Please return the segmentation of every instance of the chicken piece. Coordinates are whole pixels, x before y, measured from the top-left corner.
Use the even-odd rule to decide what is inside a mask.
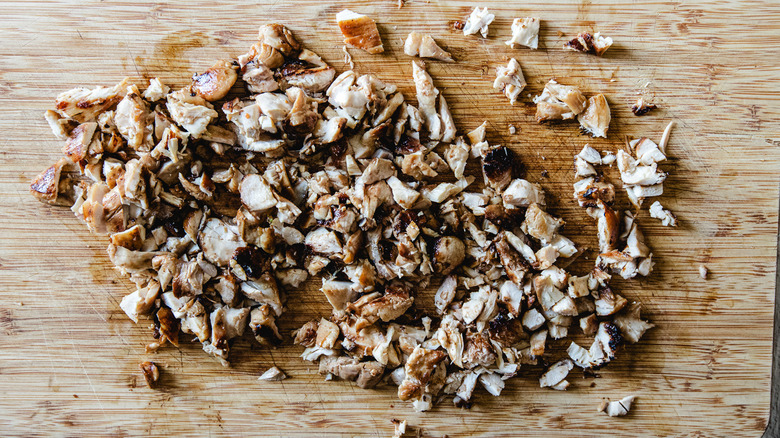
[[[533,356],[540,357],[544,354],[548,332],[547,330],[540,330],[533,333],[530,337],[530,352]]]
[[[242,78],[246,84],[249,91],[253,93],[259,93],[272,92],[279,89],[279,83],[275,80],[273,70],[267,65],[262,62],[256,60],[252,60],[243,66],[241,70]]]
[[[402,400],[420,399],[423,395],[423,391],[434,373],[434,368],[448,356],[445,352],[438,350],[430,350],[418,345],[409,357],[404,368],[405,372],[405,376],[401,384],[398,389],[398,397]]]
[[[551,387],[554,389],[565,389],[566,385],[562,387],[556,387],[561,383],[562,383],[574,366],[573,362],[569,359],[563,359],[550,366],[546,372],[540,377],[540,387]]]
[[[410,288],[402,282],[395,281],[387,285],[383,295],[366,295],[362,297],[350,306],[355,312],[355,314],[360,316],[372,324],[381,319],[384,322],[389,322],[401,316],[410,308],[414,301],[414,297],[410,296]]]
[[[666,160],[666,156],[655,142],[647,138],[640,138],[629,141],[628,145],[636,157],[638,162],[645,165],[650,165]]]
[[[538,37],[540,25],[540,21],[538,18],[530,17],[526,17],[522,18],[515,18],[511,26],[512,36],[510,40],[504,43],[514,49],[518,45],[534,49],[538,49]]]
[[[318,334],[318,328],[319,324],[317,320],[313,320],[307,322],[299,329],[295,332],[294,343],[302,346],[308,348],[314,347]]]
[[[445,278],[435,294],[434,303],[438,313],[443,314],[444,312],[454,299],[457,291],[457,277],[450,275]]]
[[[124,96],[129,84],[127,77],[113,87],[108,88],[100,86],[94,89],[81,88],[75,88],[62,93],[55,99],[55,108],[60,114],[71,118],[80,123],[88,122],[97,119],[98,115],[106,111],[118,103]]]
[[[661,220],[663,226],[670,226],[675,227],[677,224],[677,220],[675,215],[669,210],[663,208],[659,201],[655,201],[649,208],[649,212],[651,217]]]
[[[611,118],[609,106],[603,94],[599,94],[589,98],[587,107],[583,112],[578,115],[578,120],[582,128],[585,132],[590,134],[594,137],[601,137],[606,138]]]
[[[241,181],[239,190],[241,195],[241,201],[251,212],[264,212],[276,206],[278,202],[272,188],[262,176],[257,174],[251,174],[244,177]]]
[[[576,199],[581,207],[593,207],[597,208],[599,205],[599,201],[607,205],[612,205],[615,198],[615,193],[614,186],[598,177],[591,177],[576,182],[574,185],[574,199]]]
[[[614,314],[618,312],[625,307],[628,303],[626,299],[620,295],[612,291],[612,289],[607,286],[600,288],[597,292],[597,297],[595,301],[596,309],[596,314],[599,316],[606,316]]]
[[[344,38],[344,42],[348,46],[364,50],[371,54],[378,54],[384,51],[380,35],[374,20],[367,16],[346,9],[336,14],[336,20]]]
[[[638,116],[642,116],[647,114],[648,112],[657,108],[658,107],[654,104],[646,102],[643,97],[639,97],[636,103],[631,106],[631,109],[634,115]]]
[[[440,140],[445,143],[449,143],[455,138],[456,130],[453,120],[445,99],[434,85],[432,79],[425,69],[421,62],[413,62],[413,77],[416,89],[416,95],[420,111],[424,117],[424,124],[428,131],[431,140]],[[436,104],[438,98],[439,104],[438,111]]]
[[[584,334],[590,336],[596,333],[598,326],[598,322],[597,318],[595,314],[590,314],[587,316],[579,319],[579,323],[580,327]]]
[[[505,234],[502,234],[499,238],[494,241],[494,246],[509,279],[519,285],[523,283],[523,279],[530,269],[530,267],[524,258],[509,244]]]
[[[411,32],[406,39],[404,46],[404,53],[410,56],[418,56],[424,58],[430,58],[448,62],[454,62],[452,56],[446,51],[439,47],[431,35],[425,34],[421,34],[417,32]]]
[[[149,80],[149,85],[143,93],[143,98],[150,102],[154,102],[158,101],[162,99],[170,92],[170,88],[161,82],[159,78],[153,78]]]
[[[234,62],[226,60],[220,60],[202,74],[194,74],[191,82],[190,89],[199,96],[209,102],[219,100],[225,97],[237,80],[237,66]]]
[[[620,330],[623,338],[632,343],[638,342],[639,340],[648,329],[655,327],[655,325],[641,319],[641,303],[634,302],[627,306],[625,311],[615,316],[613,322]]]
[[[151,281],[147,286],[138,289],[134,292],[123,297],[120,303],[120,307],[133,322],[137,323],[139,315],[147,314],[152,308],[159,295],[160,287],[157,282]]]
[[[312,65],[305,61],[300,60],[298,61],[291,61],[282,65],[279,71],[289,86],[299,87],[309,93],[317,93],[326,89],[332,82],[335,76],[335,69],[327,64],[321,65]],[[305,49],[301,52],[302,56],[305,52],[310,52]]]
[[[596,335],[596,340],[600,345],[604,353],[609,360],[614,359],[617,348],[621,345],[623,338],[620,331],[616,325],[610,322],[600,322]]]
[[[571,119],[584,111],[587,105],[587,100],[578,88],[559,84],[554,80],[550,80],[546,85],[541,95],[534,98],[533,102],[537,104],[536,119],[538,123],[551,120],[562,120]]]
[[[53,165],[42,172],[34,179],[30,185],[30,191],[40,201],[55,205],[58,199],[60,179],[62,168],[70,161],[66,158],[62,158]]]
[[[530,205],[526,211],[525,218],[521,227],[529,235],[543,242],[549,243],[552,242],[559,228],[565,224],[563,220],[552,216],[540,208],[536,203]]]
[[[451,315],[447,315],[443,318],[435,337],[439,342],[439,343],[447,352],[452,363],[457,366],[462,368],[463,366],[462,360],[464,349],[464,343],[462,334],[455,319]]]
[[[280,381],[284,380],[288,378],[286,374],[282,370],[275,366],[265,371],[258,379],[260,381]]]
[[[613,43],[612,37],[604,37],[598,32],[592,35],[587,32],[580,33],[573,39],[564,44],[564,49],[577,51],[598,56],[602,56],[604,52],[610,48]]]
[[[636,398],[636,396],[628,396],[618,401],[610,402],[604,402],[600,405],[598,410],[605,413],[611,417],[624,416],[628,414],[630,409],[633,402]]]
[[[78,163],[86,158],[90,152],[90,146],[93,142],[98,125],[94,121],[80,124],[72,130],[65,142],[63,149],[63,154],[67,156],[73,163]]]
[[[597,203],[599,209],[596,213],[597,217],[597,226],[600,252],[605,253],[615,249],[619,235],[620,222],[614,210],[599,200]]]
[[[262,345],[280,345],[282,338],[276,325],[276,316],[278,315],[271,305],[267,304],[263,304],[258,307],[253,308],[250,313],[249,327],[258,343]]]
[[[544,192],[538,184],[534,184],[522,179],[514,179],[504,191],[502,198],[505,205],[509,205],[517,207],[527,207],[532,204],[545,205]]]
[[[511,58],[506,67],[496,67],[496,78],[493,84],[493,88],[504,93],[509,100],[510,104],[514,105],[518,97],[525,87],[527,83],[526,82],[519,64],[516,59]]]
[[[407,424],[407,420],[402,420],[402,421],[395,419],[391,419],[394,426],[394,433],[392,438],[402,438],[406,432]],[[404,0],[399,0],[399,8],[403,7]]]
[[[489,28],[488,26],[492,23],[495,18],[494,14],[489,13],[487,8],[480,9],[479,7],[476,7],[469,16],[463,28],[464,35],[472,35],[480,32],[483,38],[487,38]]]
[[[219,266],[227,266],[238,248],[247,246],[241,239],[235,226],[230,225],[216,218],[210,218],[205,223],[199,236],[198,242],[207,260]]]
[[[336,347],[336,343],[341,333],[338,325],[321,317],[316,333],[316,338],[315,345],[316,345],[322,348],[333,349]]]
[[[485,331],[478,333],[467,331],[465,334],[465,340],[463,358],[463,364],[465,368],[470,369],[481,366],[490,367],[495,363],[497,357],[488,335]]]
[[[387,179],[387,184],[392,191],[393,198],[397,204],[406,209],[410,209],[414,207],[421,193],[411,188],[407,184],[400,180],[396,176],[392,176]]]
[[[383,375],[385,367],[377,361],[360,362],[356,359],[345,356],[337,357],[329,356],[321,359],[319,365],[319,373],[323,375],[329,374],[347,381],[355,381],[358,386],[362,388],[372,388],[380,381]]]
[[[708,276],[708,268],[704,265],[699,265],[699,269],[698,267],[700,278],[706,280]]]
[[[160,370],[158,366],[153,362],[149,361],[145,361],[138,365],[141,370],[147,387],[151,388],[155,388],[160,378]]]
[[[206,130],[209,123],[213,120],[218,117],[218,114],[206,100],[197,95],[193,96],[184,89],[167,95],[167,101],[166,106],[173,120],[179,125],[188,131],[193,138],[199,138]]]
[[[470,146],[459,136],[447,149],[445,155],[445,159],[452,171],[455,178],[460,179],[464,176],[465,168],[466,167],[470,150]]]
[[[436,240],[433,250],[433,261],[436,272],[446,276],[463,262],[465,255],[465,246],[462,240],[454,236],[443,236]]]
[[[126,95],[119,103],[116,108],[113,120],[119,132],[127,141],[127,145],[131,148],[137,150],[149,150],[153,141],[152,138],[152,127],[153,115],[150,113],[148,105],[141,96],[137,86],[133,85],[128,87]]]
[[[489,151],[483,158],[482,163],[483,173],[488,184],[497,191],[501,191],[512,181],[513,173],[513,168],[517,167],[514,157],[514,153],[506,147],[499,146]]]
[[[667,177],[666,173],[658,171],[656,162],[649,165],[644,165],[632,158],[629,154],[622,150],[618,150],[616,159],[621,176],[621,180],[627,185],[654,186],[663,183]]]

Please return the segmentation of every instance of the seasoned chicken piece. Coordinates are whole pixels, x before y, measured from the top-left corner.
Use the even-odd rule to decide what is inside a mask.
[[[352,47],[364,50],[371,54],[378,54],[384,51],[380,35],[374,20],[367,16],[345,9],[336,15],[337,23],[344,37],[345,44]]]
[[[93,142],[98,125],[93,122],[81,123],[71,131],[63,147],[63,153],[75,163],[78,163],[86,158],[90,152],[90,146]]]
[[[304,243],[311,248],[312,251],[328,256],[336,254],[342,251],[342,246],[338,237],[334,232],[322,227],[313,230],[306,235]]]
[[[514,49],[518,45],[534,49],[538,49],[538,37],[540,25],[540,21],[538,18],[530,17],[526,17],[522,18],[515,18],[511,26],[512,36],[510,40],[504,43]]]
[[[597,292],[597,297],[595,301],[596,309],[596,314],[599,316],[608,316],[616,313],[626,306],[628,302],[624,297],[612,291],[612,289],[607,286],[600,288]]]
[[[406,39],[404,46],[404,53],[410,56],[418,56],[424,58],[430,58],[448,62],[454,62],[454,61],[450,54],[437,45],[437,44],[431,35],[425,34],[421,34],[417,32],[411,32]]]
[[[595,334],[598,328],[598,322],[597,318],[595,314],[591,314],[587,316],[580,318],[579,321],[580,327],[584,334],[590,336]]]
[[[206,131],[207,126],[213,120],[218,117],[218,114],[206,100],[197,95],[193,96],[184,89],[167,94],[167,101],[166,106],[173,120],[179,125],[188,131],[192,137],[197,138]]]
[[[528,272],[530,268],[526,261],[507,241],[506,235],[502,234],[498,239],[494,241],[494,245],[508,278],[516,284],[522,284],[525,276]]]
[[[654,142],[646,137],[629,141],[628,144],[639,162],[645,165],[650,165],[666,160],[666,156]]]
[[[252,60],[243,66],[241,70],[242,78],[246,84],[249,91],[255,93],[262,93],[275,91],[279,89],[279,83],[275,80],[273,71],[269,66],[262,62],[256,60]]]
[[[387,179],[387,184],[392,191],[393,198],[397,204],[404,208],[408,209],[413,208],[421,193],[411,188],[405,183],[400,180],[395,176],[392,176]]]
[[[551,216],[534,203],[530,205],[526,211],[525,218],[522,225],[522,230],[529,235],[543,242],[552,242],[558,229],[565,224],[564,220]]]
[[[144,287],[138,289],[134,292],[123,297],[120,303],[120,307],[133,322],[137,323],[140,315],[149,313],[160,293],[160,287],[157,282],[151,281]]]
[[[669,210],[663,208],[659,201],[655,201],[649,208],[649,212],[651,217],[661,220],[663,226],[676,226],[677,224],[676,216]]]
[[[487,8],[480,9],[479,7],[476,7],[469,16],[463,28],[464,35],[472,35],[480,32],[483,38],[487,38],[489,29],[488,26],[492,23],[495,18],[494,14],[489,13]]]
[[[571,119],[584,111],[588,101],[577,87],[558,84],[555,80],[550,80],[546,85],[541,95],[534,98],[533,102],[537,104],[536,117],[537,122],[541,122],[551,120],[560,120]]]
[[[55,107],[58,112],[81,123],[95,120],[99,115],[118,103],[124,96],[129,85],[130,85],[127,77],[113,87],[108,88],[100,86],[94,89],[81,88],[75,88],[60,94],[55,101]]]
[[[226,60],[220,60],[202,74],[194,74],[191,82],[190,89],[199,96],[207,101],[212,102],[224,98],[235,83],[237,79],[237,66],[234,62]]]
[[[540,377],[540,387],[551,387],[554,389],[565,389],[568,385],[568,383],[561,385],[561,383],[566,382],[565,379],[574,366],[574,365],[570,359],[563,359],[550,366],[546,372]]]
[[[534,331],[543,326],[546,321],[543,315],[539,311],[533,308],[525,312],[522,319],[522,324],[530,331]]]
[[[66,158],[62,158],[53,165],[42,172],[34,179],[30,185],[30,192],[39,200],[53,205],[57,203],[59,192],[59,185],[62,168],[70,161]]]
[[[401,316],[410,308],[414,301],[414,297],[410,296],[410,287],[399,281],[394,281],[385,287],[384,295],[366,295],[362,297],[349,307],[354,308],[355,313],[368,321],[372,324],[381,319],[382,321],[387,322],[391,321]]]
[[[305,61],[300,60],[298,61],[291,61],[284,64],[279,70],[280,73],[289,86],[299,87],[309,93],[317,93],[326,89],[332,82],[335,76],[335,69],[327,64],[313,66],[309,63]],[[302,55],[309,50],[304,49],[301,53]]]
[[[277,314],[270,304],[263,304],[258,307],[253,308],[250,313],[249,327],[256,340],[262,345],[278,345],[282,338],[276,325],[276,318]]]
[[[266,45],[276,50],[283,55],[289,57],[293,55],[299,51],[301,47],[299,43],[294,37],[291,31],[281,24],[274,23],[260,26],[258,34],[258,40],[261,44]],[[264,50],[262,48],[258,56],[261,59],[267,59],[267,55],[263,55]],[[273,64],[268,64],[271,68],[275,68]]]
[[[600,345],[608,359],[614,359],[617,348],[621,345],[623,338],[617,326],[610,322],[600,322],[596,336],[596,340]]]
[[[439,314],[443,314],[447,308],[454,299],[457,291],[457,278],[451,275],[444,278],[434,297],[434,303]]]
[[[597,203],[598,209],[596,213],[597,217],[597,225],[599,241],[599,247],[602,254],[615,249],[618,241],[620,222],[614,210],[599,200]]]
[[[578,120],[582,128],[585,132],[590,134],[594,137],[601,137],[606,138],[611,118],[609,106],[603,94],[599,94],[589,98],[587,107],[583,112],[578,115]]]
[[[614,186],[598,177],[591,177],[576,182],[574,185],[574,197],[578,202],[581,207],[591,207],[598,208],[599,201],[606,205],[610,205],[614,202],[615,196]]]
[[[44,115],[45,118],[51,129],[53,134],[60,140],[65,140],[69,136],[70,132],[79,123],[74,120],[63,116],[57,112],[52,110],[47,110]]]
[[[458,179],[463,178],[470,151],[470,146],[459,136],[448,148],[445,154],[445,159],[450,167],[455,177]]]
[[[493,365],[496,359],[496,354],[486,332],[478,333],[467,331],[465,334],[465,343],[463,357],[463,364],[465,368],[470,369],[480,366],[489,367]]]
[[[658,107],[654,104],[646,102],[643,97],[639,97],[636,103],[631,106],[632,113],[637,116],[642,116],[648,113],[648,112],[657,108]]]
[[[150,388],[155,388],[160,378],[160,371],[158,366],[154,362],[146,361],[139,364],[139,368],[140,368],[143,374],[146,385]]]
[[[351,381],[355,381],[358,386],[362,388],[372,388],[380,381],[383,375],[385,367],[377,361],[359,362],[357,359],[344,356],[337,357],[329,356],[321,359],[319,365],[319,373],[323,375],[329,374],[344,380]]]
[[[504,93],[509,100],[510,104],[514,105],[518,97],[525,87],[527,83],[526,82],[519,64],[516,59],[511,58],[507,66],[505,67],[496,67],[496,78],[493,84],[493,88]]]
[[[436,240],[433,249],[433,257],[434,267],[437,273],[441,273],[443,275],[447,275],[462,263],[465,257],[465,246],[462,240],[454,236],[443,236]]]
[[[573,39],[564,44],[564,49],[572,50],[594,55],[601,56],[606,50],[610,48],[613,43],[612,37],[603,37],[600,33],[596,33],[593,35],[587,32],[580,33]]]
[[[641,304],[633,301],[625,310],[625,311],[615,316],[613,322],[619,328],[624,339],[628,340],[629,342],[636,343],[648,329],[655,327],[655,324],[650,323],[641,319]]]
[[[533,333],[530,337],[530,352],[533,356],[540,357],[544,354],[545,348],[548,332],[547,330],[540,330]]]
[[[514,157],[514,153],[506,147],[500,146],[490,150],[483,158],[482,163],[483,173],[488,184],[497,191],[501,191],[512,181],[513,169],[517,166]]]
[[[598,410],[605,413],[611,417],[624,416],[628,414],[630,409],[633,402],[636,398],[636,396],[628,396],[618,401],[610,402],[604,402],[600,405]]]

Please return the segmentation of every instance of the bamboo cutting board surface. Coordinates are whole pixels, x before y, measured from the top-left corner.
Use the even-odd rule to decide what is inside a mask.
[[[775,2],[580,1],[522,2],[481,2],[497,15],[488,39],[465,37],[451,27],[475,6],[472,2],[411,0],[401,9],[388,0],[371,2],[95,2],[3,2],[0,47],[0,397],[3,435],[114,436],[143,435],[308,436],[391,436],[391,418],[406,419],[425,436],[689,436],[760,436],[768,420],[780,172],[780,60],[780,6]],[[324,382],[314,366],[299,359],[300,348],[288,345],[270,351],[240,340],[230,352],[234,366],[225,369],[205,355],[196,342],[146,355],[143,348],[151,339],[147,323],[132,324],[118,307],[120,298],[134,289],[127,280],[117,277],[105,255],[106,237],[91,235],[69,210],[42,205],[28,194],[28,182],[61,153],[42,116],[57,94],[74,86],[112,85],[127,75],[139,80],[157,76],[176,87],[220,58],[241,55],[254,40],[259,24],[276,21],[288,25],[302,42],[342,72],[344,53],[334,14],[345,7],[370,15],[379,22],[386,50],[376,57],[351,49],[358,73],[370,73],[399,86],[414,103],[410,58],[402,53],[403,38],[412,30],[430,33],[459,61],[454,64],[429,62],[429,71],[447,99],[461,134],[488,120],[490,144],[507,144],[519,153],[530,180],[541,183],[549,195],[552,211],[567,220],[565,233],[580,246],[597,247],[595,224],[571,201],[572,157],[586,142],[601,150],[617,150],[625,135],[659,137],[669,120],[678,120],[667,150],[671,159],[661,166],[670,173],[661,202],[680,217],[678,228],[664,228],[643,209],[639,221],[658,262],[649,279],[613,282],[628,298],[643,302],[646,316],[657,325],[639,344],[629,346],[595,378],[581,378],[573,371],[566,393],[538,388],[541,367],[525,367],[497,399],[478,389],[472,410],[459,410],[448,401],[421,415],[397,398],[392,387],[362,390],[349,383]],[[603,92],[614,114],[608,139],[581,137],[575,124],[537,126],[527,93],[537,95],[549,78],[579,86],[587,95]],[[281,328],[286,334],[310,318],[328,313],[328,304],[313,284],[291,293]],[[514,108],[491,88],[496,68],[510,57],[518,58],[529,85]],[[560,50],[564,40],[582,30],[599,31],[617,41],[603,59]],[[512,17],[541,17],[540,51],[505,47]],[[631,394],[639,397],[629,417],[613,419],[595,411],[602,397],[618,398]],[[145,387],[137,365],[148,358],[163,366],[162,388],[153,392]],[[646,117],[634,117],[628,109],[640,93],[660,106]],[[276,364],[292,377],[280,383],[257,383],[258,374]],[[708,281],[698,277],[700,263],[711,269]],[[609,170],[608,177],[617,184],[617,171]]]

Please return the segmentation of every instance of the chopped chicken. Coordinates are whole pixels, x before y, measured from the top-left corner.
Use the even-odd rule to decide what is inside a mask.
[[[407,425],[407,421],[405,420],[400,421],[396,419],[393,419],[392,422],[394,425],[394,433],[392,438],[402,438],[406,431]],[[404,0],[399,0],[399,8],[402,7]]]
[[[636,396],[628,396],[618,401],[610,402],[603,402],[599,407],[598,411],[604,412],[611,417],[622,416],[627,415]]]
[[[380,35],[374,20],[367,16],[345,9],[337,14],[336,19],[339,27],[344,37],[345,44],[352,47],[364,50],[371,54],[378,54],[384,51]]]
[[[489,185],[497,190],[503,190],[512,180],[513,170],[516,166],[514,158],[514,153],[509,149],[505,147],[497,147],[492,149],[483,157],[482,162],[483,173]]]
[[[661,220],[663,226],[677,226],[677,221],[676,216],[669,210],[663,208],[659,201],[655,201],[649,208],[649,212],[651,217]]]
[[[149,80],[149,85],[143,94],[144,99],[151,102],[155,102],[160,100],[164,98],[169,92],[170,88],[162,83],[159,78],[153,78]]]
[[[600,56],[610,48],[613,43],[612,37],[604,37],[599,33],[591,34],[587,32],[582,32],[573,39],[564,44],[564,49],[583,52],[584,53]]]
[[[538,184],[534,184],[522,179],[514,179],[504,191],[502,195],[503,202],[507,205],[510,205],[518,207],[527,207],[532,204],[545,205],[544,193]]]
[[[632,112],[637,116],[642,116],[648,113],[648,112],[657,108],[655,104],[645,102],[644,97],[639,97],[636,103],[631,106]]]
[[[483,38],[487,38],[490,24],[492,23],[495,18],[494,14],[489,13],[487,8],[481,9],[477,6],[471,13],[463,27],[464,35],[472,35],[478,32],[482,35]]]
[[[533,17],[525,17],[523,18],[515,18],[511,26],[512,36],[510,40],[504,43],[514,49],[516,45],[524,46],[533,49],[538,49],[538,37],[540,25],[540,19]]]
[[[524,77],[519,64],[516,59],[511,58],[507,66],[505,67],[497,67],[496,72],[496,78],[493,84],[493,88],[502,92],[503,92],[510,101],[510,104],[514,105],[518,97],[527,84]]]
[[[108,88],[100,86],[94,89],[80,88],[75,88],[60,94],[55,101],[55,107],[57,112],[62,115],[74,119],[80,123],[96,120],[98,115],[108,110],[119,102],[124,96],[129,85],[128,79],[126,78],[119,83],[112,87]]]
[[[284,380],[288,377],[282,370],[275,366],[265,371],[257,380],[264,381],[280,381]]]
[[[540,378],[540,387],[551,387],[554,389],[565,389],[568,385],[568,383],[562,384],[569,372],[573,369],[574,365],[570,359],[564,359],[552,365]]]
[[[360,388],[372,388],[380,381],[384,373],[385,367],[377,361],[360,362],[356,359],[344,356],[336,357],[329,356],[320,360],[319,369],[320,374],[330,374],[343,380],[354,381]]]
[[[706,280],[708,276],[708,268],[704,265],[700,265],[698,269],[699,270],[699,274],[701,278]]]
[[[402,400],[420,399],[423,395],[423,391],[433,375],[435,367],[447,357],[447,354],[438,350],[430,350],[418,345],[413,351],[407,360],[405,367],[405,376],[398,389],[398,397]]]
[[[554,80],[550,80],[546,85],[541,95],[534,98],[533,101],[537,105],[536,114],[536,122],[542,122],[552,120],[562,120],[571,119],[583,112],[586,108],[588,102],[578,88],[559,84]]]
[[[197,95],[192,95],[184,90],[179,91],[168,94],[166,106],[173,120],[189,132],[192,137],[197,138],[205,132],[208,125],[213,120],[218,117],[218,114],[205,99]]]
[[[639,342],[639,340],[648,329],[655,327],[655,325],[646,321],[640,319],[641,305],[635,302],[629,305],[624,312],[619,314],[614,317],[614,323],[620,330],[623,338],[633,343]]]
[[[404,53],[410,56],[418,56],[424,58],[430,58],[448,62],[454,62],[451,54],[439,47],[433,38],[433,37],[427,34],[421,34],[417,32],[411,32],[406,39],[404,46]]]
[[[190,89],[195,93],[207,101],[212,102],[224,98],[235,83],[237,79],[236,65],[230,61],[224,60],[220,60],[202,74],[197,74],[193,76],[193,80]]]
[[[416,89],[416,93],[420,111],[424,117],[424,123],[428,131],[431,140],[440,140],[446,143],[451,142],[455,137],[456,129],[445,99],[434,85],[432,79],[425,69],[423,64],[419,62],[413,62],[413,77]],[[436,104],[438,98],[438,109]]]
[[[138,365],[141,370],[146,384],[150,388],[155,388],[160,378],[160,369],[154,362],[146,361]]]
[[[582,128],[585,132],[590,134],[594,137],[601,137],[606,138],[607,132],[611,119],[610,110],[607,101],[603,94],[599,94],[589,98],[587,106],[583,112],[578,115],[578,120]]]
[[[59,193],[60,178],[62,169],[69,161],[67,158],[61,158],[59,161],[42,172],[34,179],[30,185],[31,192],[35,197],[44,202],[51,204],[56,204]]]

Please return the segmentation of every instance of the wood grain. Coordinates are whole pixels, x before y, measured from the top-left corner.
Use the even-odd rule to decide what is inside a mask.
[[[0,42],[0,385],[3,435],[28,436],[224,435],[229,436],[390,436],[393,418],[406,419],[426,436],[525,436],[759,436],[768,420],[778,220],[780,125],[780,6],[775,2],[586,1],[480,2],[497,15],[487,40],[454,32],[452,22],[466,18],[473,2],[409,0],[400,11],[393,2],[210,2],[194,0],[186,3],[69,1],[3,2],[3,37]],[[642,301],[650,319],[658,325],[639,344],[630,346],[596,378],[573,378],[568,392],[540,390],[536,381],[541,368],[529,367],[497,399],[480,391],[472,410],[462,411],[446,403],[422,415],[396,399],[392,387],[362,390],[348,383],[325,383],[313,365],[300,361],[297,346],[265,351],[244,341],[234,347],[232,368],[222,368],[191,342],[147,356],[143,347],[151,339],[145,323],[134,325],[118,308],[118,300],[133,288],[115,275],[105,255],[106,238],[90,235],[68,210],[41,205],[27,193],[28,181],[59,156],[60,147],[41,116],[59,92],[78,85],[111,85],[127,75],[139,79],[157,76],[176,86],[220,57],[235,57],[251,44],[261,23],[278,20],[293,29],[300,40],[339,69],[344,69],[341,38],[334,22],[335,13],[345,7],[372,15],[379,24],[387,51],[375,57],[351,49],[358,73],[370,72],[400,87],[413,101],[410,59],[402,53],[402,40],[410,30],[429,32],[460,61],[454,64],[429,63],[430,72],[445,95],[462,133],[488,119],[490,143],[509,145],[519,153],[532,181],[540,182],[552,197],[553,210],[567,221],[566,234],[582,246],[596,247],[595,226],[570,199],[573,155],[587,142],[599,149],[617,149],[626,135],[658,137],[670,119],[679,121],[669,144],[669,177],[662,203],[681,218],[678,228],[665,228],[643,211],[640,222],[659,263],[647,280],[615,282],[629,298]],[[494,68],[516,56],[529,83],[526,93],[537,94],[550,77],[607,96],[614,116],[608,140],[581,137],[574,125],[537,126],[526,95],[515,108],[491,89]],[[326,302],[312,285],[291,294],[282,328],[286,333],[312,317],[329,311]],[[512,18],[530,15],[542,18],[541,51],[513,50],[504,45]],[[617,41],[603,59],[560,50],[565,38],[582,30],[600,31]],[[602,397],[618,398],[632,393],[640,396],[628,418],[612,419],[595,412]],[[148,358],[163,365],[162,388],[154,392],[144,387],[137,366]],[[647,117],[634,117],[628,109],[639,93],[649,97],[661,107]],[[279,383],[259,383],[255,377],[274,364],[293,378]],[[706,282],[697,275],[702,262],[712,271]],[[509,123],[519,131],[510,136]]]

